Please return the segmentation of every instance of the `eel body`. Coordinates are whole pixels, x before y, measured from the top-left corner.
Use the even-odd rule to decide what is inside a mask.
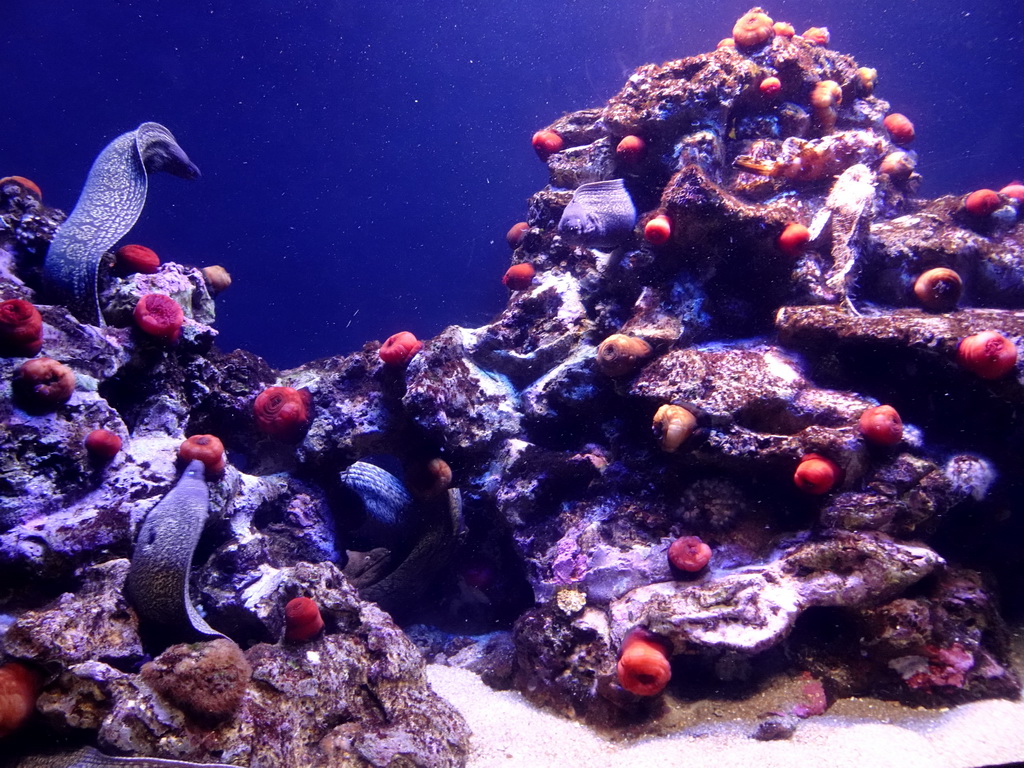
[[[23,758],[16,768],[238,768],[227,764],[215,763],[204,763],[152,757],[130,757],[105,755],[92,747],[84,747],[73,752],[45,755],[35,755]]]
[[[361,574],[351,579],[362,598],[378,603],[388,611],[412,603],[430,586],[435,575],[449,565],[458,543],[458,533],[462,518],[462,502],[460,489],[448,489],[445,508],[430,516],[430,521],[410,550],[402,556],[385,560],[389,567],[369,568]]]
[[[364,598],[378,603],[388,611],[412,602],[429,587],[435,575],[448,565],[457,546],[462,516],[461,492],[457,489],[448,489],[447,497],[440,503],[415,502],[400,479],[381,468],[366,462],[356,462],[338,475],[341,481],[359,496],[372,523],[376,524],[377,546],[368,552],[350,551],[348,565],[342,570]]]
[[[134,227],[144,207],[148,185],[148,172],[165,171],[184,178],[195,178],[200,174],[168,129],[158,123],[146,122],[133,131],[117,137],[100,152],[92,166],[75,207],[56,231],[45,259],[43,274],[44,289],[56,303],[65,304],[81,321],[101,326],[102,319],[97,296],[97,275],[102,255]]]
[[[197,640],[224,636],[209,626],[192,604],[189,594],[189,576],[194,552],[209,514],[209,491],[204,477],[205,467],[201,461],[193,460],[188,465],[176,485],[147,515],[140,527],[125,585],[126,597],[135,609],[144,626],[161,627],[168,636]]]
[[[564,210],[558,225],[558,233],[570,244],[599,248],[614,248],[628,238],[632,232],[637,218],[636,210],[622,179],[616,179],[581,184],[575,191],[572,199]]]

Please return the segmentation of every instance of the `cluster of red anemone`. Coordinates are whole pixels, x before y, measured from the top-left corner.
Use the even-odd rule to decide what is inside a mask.
[[[671,679],[671,668],[669,660],[670,648],[666,641],[641,628],[637,628],[629,632],[623,641],[617,666],[617,674],[620,685],[626,690],[639,696],[654,696],[661,692]]]
[[[51,412],[70,399],[76,386],[76,378],[74,372],[67,366],[49,357],[41,357],[28,360],[18,368],[12,382],[12,389],[15,400],[24,411],[35,414]]]

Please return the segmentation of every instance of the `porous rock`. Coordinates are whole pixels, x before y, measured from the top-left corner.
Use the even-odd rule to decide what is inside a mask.
[[[75,727],[99,727],[99,744],[108,749],[131,754],[282,768],[341,762],[362,766],[387,766],[399,763],[426,768],[465,765],[469,732],[460,714],[428,688],[420,653],[382,610],[360,600],[335,568],[325,564],[295,567],[280,575],[266,591],[250,596],[261,605],[260,612],[282,626],[284,602],[301,592],[315,598],[328,624],[324,635],[307,643],[257,644],[244,653],[253,673],[233,712],[218,708],[216,716],[196,717],[197,701],[187,699],[187,689],[178,687],[171,698],[159,693],[147,679],[165,678],[175,666],[210,654],[210,642],[203,651],[183,646],[168,651],[155,662],[164,672],[132,675],[95,662],[73,665],[46,693],[45,711]]]

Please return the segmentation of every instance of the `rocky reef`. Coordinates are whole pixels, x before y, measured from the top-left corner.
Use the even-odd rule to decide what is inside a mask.
[[[38,683],[0,696],[29,698],[29,717],[0,714],[6,753],[15,757],[94,746],[107,754],[255,766],[464,766],[470,738],[463,719],[425,682],[423,657],[471,667],[493,686],[518,689],[538,704],[603,727],[656,722],[672,699],[742,695],[773,675],[788,675],[811,693],[785,716],[820,715],[836,697],[871,695],[929,707],[1019,694],[1003,615],[1019,610],[1017,558],[1024,369],[1016,354],[1024,333],[1024,191],[1018,184],[963,197],[918,198],[911,124],[875,94],[876,73],[828,47],[828,30],[795,31],[754,8],[715,51],[638,69],[606,106],[565,115],[533,138],[551,177],[512,232],[509,304],[490,324],[474,329],[451,326],[429,341],[402,334],[352,353],[278,372],[252,354],[216,347],[214,272],[172,262],[142,269],[125,255],[106,253],[97,267],[100,325],[55,302],[43,279],[48,246],[66,218],[21,176],[0,180],[0,544],[0,661],[34,672]],[[752,733],[778,733],[774,719]]]

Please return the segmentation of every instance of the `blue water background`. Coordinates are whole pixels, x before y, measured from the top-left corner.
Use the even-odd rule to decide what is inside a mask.
[[[473,3],[456,0],[219,2],[68,0],[54,3],[5,3],[0,33],[4,54],[4,109],[0,111],[0,175],[25,175],[41,185],[47,203],[70,211],[95,154],[113,137],[150,119],[167,125],[204,173],[198,182],[155,176],[144,217],[126,240],[151,246],[166,260],[228,267],[236,283],[217,301],[221,348],[246,347],[279,368],[350,351],[402,329],[429,338],[448,324],[481,325],[502,309],[507,295],[499,280],[510,260],[504,232],[526,214],[526,198],[548,180],[529,143],[532,133],[566,112],[600,105],[617,92],[635,66],[710,51],[750,6],[744,2],[645,0],[527,0]],[[877,93],[916,122],[925,196],[995,187],[1024,177],[1024,5],[1018,2],[818,2],[769,2],[768,13],[797,27],[829,26],[833,47],[880,71]]]

